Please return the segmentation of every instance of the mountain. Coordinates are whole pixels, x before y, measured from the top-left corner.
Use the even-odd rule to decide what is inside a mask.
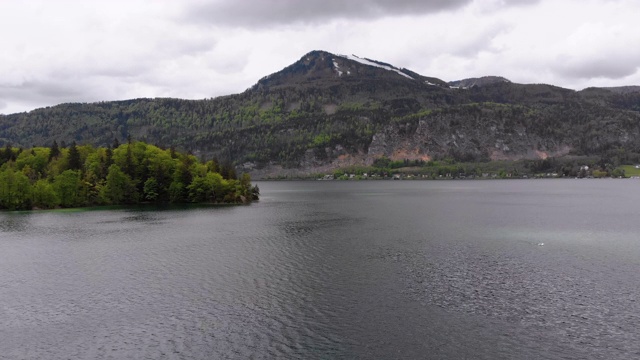
[[[248,171],[257,176],[322,172],[348,165],[367,165],[382,157],[398,160],[421,160],[451,158],[462,161],[537,159],[570,155],[604,156],[613,152],[631,154],[640,153],[640,92],[637,87],[613,88],[593,88],[577,91],[544,84],[517,84],[500,77],[486,77],[447,82],[386,63],[353,55],[339,55],[321,51],[312,51],[282,70],[263,78],[243,93],[205,100],[186,100],[162,98],[80,104],[64,104],[23,113],[0,116],[0,147],[9,144],[26,147],[48,145],[55,141],[86,143],[105,146],[128,136],[164,147],[174,146],[205,158],[213,157],[234,163],[240,171]]]
[[[496,76],[486,76],[478,78],[469,78],[461,80],[453,81],[449,82],[448,85],[455,88],[463,88],[467,89],[476,86],[480,87],[497,83],[501,83],[504,82],[509,83],[510,81],[504,77]]]

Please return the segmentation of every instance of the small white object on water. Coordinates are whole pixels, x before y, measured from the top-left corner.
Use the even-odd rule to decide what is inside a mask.
[[[541,242],[536,245],[540,246],[544,246],[544,243]]]

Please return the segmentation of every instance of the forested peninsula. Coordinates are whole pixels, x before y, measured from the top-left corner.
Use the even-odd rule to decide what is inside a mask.
[[[69,146],[55,142],[49,147],[34,147],[30,149],[14,148],[8,145],[0,150],[0,209],[17,210],[63,208],[106,205],[120,205],[146,203],[245,203],[258,199],[259,188],[251,185],[249,174],[243,174],[238,178],[231,164],[221,164],[214,159],[204,162],[199,161],[194,155],[176,152],[174,148],[164,149],[139,141],[129,141],[120,145],[116,139],[111,146],[97,148],[90,145],[78,145],[74,142]]]

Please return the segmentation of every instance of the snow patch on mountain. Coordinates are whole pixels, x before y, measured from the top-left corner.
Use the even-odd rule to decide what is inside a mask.
[[[334,60],[336,59],[332,59],[334,68],[337,72],[339,77],[342,76],[343,72],[340,69],[339,64]]]
[[[357,62],[365,65],[372,66],[395,72],[409,79],[414,80],[416,80],[414,78],[404,73],[398,69],[390,66],[378,64],[378,63],[365,59],[359,57],[355,55],[338,55],[338,56]]]

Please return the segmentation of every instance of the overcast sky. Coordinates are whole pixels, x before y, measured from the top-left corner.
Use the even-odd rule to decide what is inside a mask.
[[[518,83],[547,83],[579,90],[591,86],[640,85],[640,1],[634,0],[237,0],[0,0],[0,113],[8,114],[66,102],[88,102],[146,97],[209,98],[244,91],[262,77],[282,69],[313,49],[342,54],[353,54],[386,62],[447,81],[497,74]]]

